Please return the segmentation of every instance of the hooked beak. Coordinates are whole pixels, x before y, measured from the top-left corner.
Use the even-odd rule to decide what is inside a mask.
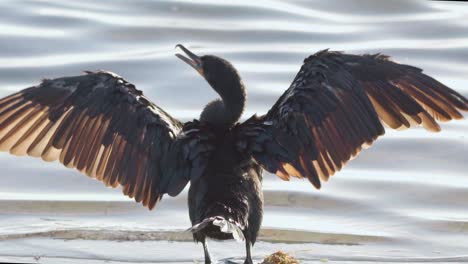
[[[191,66],[192,67],[203,76],[204,76],[203,68],[201,59],[196,55],[194,54],[182,45],[181,44],[177,44],[175,48],[179,48],[189,57],[186,57],[178,53],[176,54],[175,55],[180,59]]]

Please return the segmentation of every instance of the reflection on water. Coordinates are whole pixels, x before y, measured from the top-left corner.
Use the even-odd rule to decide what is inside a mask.
[[[374,1],[368,0],[332,1],[185,1],[115,0],[111,1],[3,0],[0,5],[0,97],[37,83],[40,79],[79,74],[83,70],[107,69],[118,73],[137,85],[150,98],[174,116],[183,120],[196,118],[206,102],[217,96],[200,77],[174,57],[174,45],[181,42],[199,54],[212,53],[225,57],[239,69],[248,87],[248,108],[244,118],[254,113],[265,113],[288,86],[306,56],[324,48],[357,53],[380,52],[393,56],[395,60],[422,68],[430,74],[468,97],[468,4],[427,1]],[[265,177],[266,209],[261,241],[254,250],[258,258],[279,248],[292,251],[306,263],[327,259],[341,261],[396,262],[425,261],[467,261],[468,243],[468,157],[468,121],[444,124],[442,133],[432,134],[419,129],[402,132],[387,131],[387,135],[353,161],[319,191],[303,181],[282,182],[274,177]],[[190,236],[183,232],[189,225],[185,193],[174,199],[166,198],[155,212],[150,212],[121,195],[121,191],[103,188],[102,184],[65,169],[61,165],[45,163],[31,158],[16,158],[1,152],[0,159],[0,256],[22,256],[24,261],[34,255],[44,255],[54,259],[113,259],[123,261],[190,262],[201,257],[201,249],[190,242]],[[214,244],[214,251],[219,257],[242,256],[242,246],[229,242]],[[136,254],[112,251],[116,240],[135,250]],[[186,249],[187,256],[179,256],[169,248]],[[166,240],[179,241],[172,247]],[[62,239],[73,239],[65,244]]]

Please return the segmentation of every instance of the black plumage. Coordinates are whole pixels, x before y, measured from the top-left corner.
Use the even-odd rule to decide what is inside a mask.
[[[276,174],[285,181],[293,177],[306,178],[317,188],[364,148],[370,145],[385,132],[382,123],[394,129],[403,129],[421,125],[431,131],[440,131],[438,122],[463,118],[459,110],[468,111],[468,99],[411,66],[399,64],[380,54],[359,56],[324,50],[308,57],[290,86],[266,115],[254,116],[238,124],[246,103],[246,89],[236,69],[224,59],[210,55],[199,57],[180,45],[186,56],[176,55],[197,70],[221,97],[207,105],[197,120],[183,124],[149,101],[141,92],[121,77],[109,72],[88,72],[84,75],[43,81],[40,85],[29,88],[0,100],[0,150],[17,155],[31,155],[49,161],[56,160],[112,187],[122,186],[124,194],[152,209],[165,193],[175,197],[190,182],[188,201],[194,239],[203,243],[206,263],[212,263],[206,245],[206,238],[245,240],[247,255],[245,263],[251,263],[250,247],[255,243],[262,220],[263,197],[261,186],[263,169]]]

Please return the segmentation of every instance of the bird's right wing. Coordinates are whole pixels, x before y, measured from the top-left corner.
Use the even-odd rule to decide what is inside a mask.
[[[468,111],[468,100],[458,93],[425,74],[418,68],[393,62],[386,56],[378,54],[361,56],[337,52],[321,51],[307,58],[290,87],[265,116],[251,118],[238,126],[238,146],[241,152],[249,153],[267,170],[287,181],[291,176],[308,179],[317,188],[332,175],[343,167],[345,163],[360,152],[363,147],[371,144],[384,132],[383,123],[394,129],[402,129],[421,125],[431,131],[440,131],[438,121],[446,121],[463,118],[459,110]]]
[[[73,168],[112,187],[122,186],[124,194],[152,209],[165,193],[175,196],[184,188],[191,177],[200,172],[203,163],[198,158],[197,145],[200,141],[196,134],[196,129],[180,138],[178,136],[183,129],[182,124],[144,97],[141,91],[137,90],[134,86],[115,74],[100,71],[79,76],[45,80],[39,85],[21,91],[0,100],[0,150],[17,155],[27,155],[41,158],[46,161],[58,160],[67,167]]]

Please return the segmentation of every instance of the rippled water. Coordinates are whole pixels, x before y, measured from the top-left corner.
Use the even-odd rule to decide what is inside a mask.
[[[211,53],[227,58],[239,69],[248,87],[248,109],[243,118],[266,112],[294,78],[304,57],[325,48],[355,53],[381,52],[392,56],[395,60],[423,68],[428,73],[468,97],[468,4],[428,1],[338,1],[266,1],[173,1],[129,0],[98,1],[30,0],[1,0],[0,5],[0,97],[37,83],[40,79],[79,74],[83,70],[105,69],[114,71],[134,83],[159,105],[176,117],[185,120],[196,118],[205,104],[217,96],[194,71],[174,57],[174,45],[181,42],[199,54]],[[253,250],[256,260],[280,248],[291,252],[305,263],[324,262],[468,262],[468,121],[443,124],[443,133],[432,134],[420,129],[401,132],[390,131],[369,150],[365,151],[318,192],[306,181],[282,182],[272,175],[265,177],[266,206],[261,241]],[[118,262],[168,262],[187,263],[202,259],[201,246],[192,243],[189,234],[180,231],[190,226],[184,194],[174,199],[166,198],[156,211],[151,212],[121,195],[120,190],[106,189],[99,183],[61,166],[29,158],[19,158],[0,153],[0,260],[40,261],[46,263],[100,263],[110,260]],[[212,243],[213,254],[219,259],[243,256],[243,246],[232,242]]]

